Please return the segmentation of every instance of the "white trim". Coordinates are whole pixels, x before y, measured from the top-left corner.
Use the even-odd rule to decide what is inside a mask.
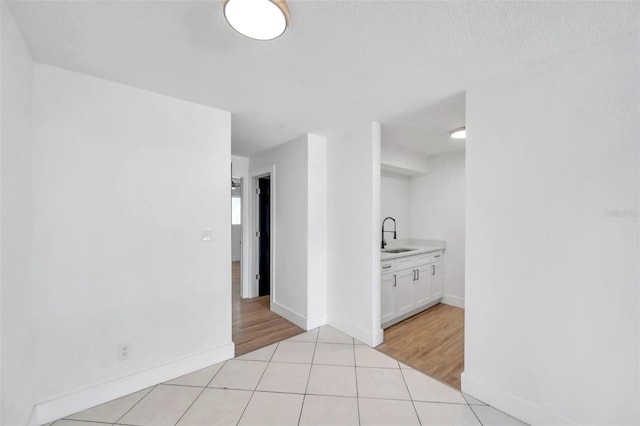
[[[475,379],[466,372],[463,372],[461,376],[462,388],[463,392],[529,424],[552,425],[574,425],[575,423],[566,418],[516,396],[503,391],[493,386],[487,384]]]
[[[373,330],[367,330],[356,325],[341,322],[331,321],[328,322],[329,325],[350,336],[351,336],[368,345],[374,347],[382,343],[383,339],[383,330],[380,328]]]
[[[465,305],[465,300],[464,298],[448,294],[444,294],[442,298],[441,303],[453,306],[464,309]]]
[[[270,306],[272,311],[303,329],[307,330],[307,320],[304,316],[277,303],[272,301]]]
[[[306,330],[311,330],[316,328],[327,324],[327,316],[326,314],[322,314],[312,317],[308,317],[306,320]]]
[[[39,425],[43,424],[118,398],[206,367],[234,357],[235,346],[232,342],[226,345],[190,356],[134,374],[97,385],[35,404],[29,424]]]

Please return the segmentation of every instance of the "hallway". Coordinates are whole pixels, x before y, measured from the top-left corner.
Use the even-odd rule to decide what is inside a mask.
[[[304,332],[304,330],[280,316],[270,310],[270,296],[265,296],[248,299],[241,299],[240,294],[240,262],[232,262],[232,339],[235,344],[235,355],[239,356],[276,342],[280,341]]]

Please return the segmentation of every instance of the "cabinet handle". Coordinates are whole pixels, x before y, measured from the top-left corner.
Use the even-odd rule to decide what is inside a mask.
[[[435,275],[435,265],[431,265],[432,267],[432,275]]]
[[[394,281],[393,287],[396,287],[397,285],[397,277],[395,274],[393,275]]]
[[[413,274],[413,280],[411,281],[415,281],[416,279],[416,270],[414,270],[416,269],[412,270]]]
[[[392,265],[387,265],[389,266],[383,266],[382,270],[383,269],[387,269],[391,268]]]

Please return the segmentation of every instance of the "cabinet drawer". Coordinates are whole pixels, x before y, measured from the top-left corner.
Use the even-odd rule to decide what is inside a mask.
[[[443,257],[443,253],[442,251],[439,251],[431,253],[432,257],[433,257],[432,261],[436,262],[437,261],[441,261]]]
[[[396,270],[402,270],[416,267],[420,265],[432,262],[431,252],[426,254],[423,254],[405,257],[397,260]]]
[[[381,263],[381,275],[384,275],[389,274],[395,271],[394,264],[396,263],[393,261],[384,261],[382,262]]]

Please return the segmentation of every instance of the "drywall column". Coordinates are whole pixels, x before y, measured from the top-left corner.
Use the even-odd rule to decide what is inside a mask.
[[[1,26],[1,93],[0,180],[1,230],[0,295],[1,307],[0,332],[1,340],[0,377],[1,415],[0,424],[7,425],[26,424],[32,409],[33,359],[32,291],[33,291],[31,242],[32,228],[32,200],[31,177],[32,167],[31,144],[31,113],[33,66],[32,58],[19,30],[6,4],[3,0],[0,4]]]
[[[467,91],[467,204],[465,356],[462,390],[532,424],[638,424],[639,378],[639,187],[640,47],[638,34],[632,34],[509,75]]]
[[[230,181],[230,113],[45,65],[37,64],[34,75],[33,152],[34,248],[34,300],[38,420],[43,423],[234,356],[231,334]],[[130,358],[118,362],[118,346],[123,343],[131,344]]]
[[[382,341],[382,330],[380,326],[380,164],[380,124],[367,122],[354,125],[346,130],[335,132],[328,136],[327,162],[328,188],[328,253],[327,257],[328,283],[328,323],[373,347]]]

